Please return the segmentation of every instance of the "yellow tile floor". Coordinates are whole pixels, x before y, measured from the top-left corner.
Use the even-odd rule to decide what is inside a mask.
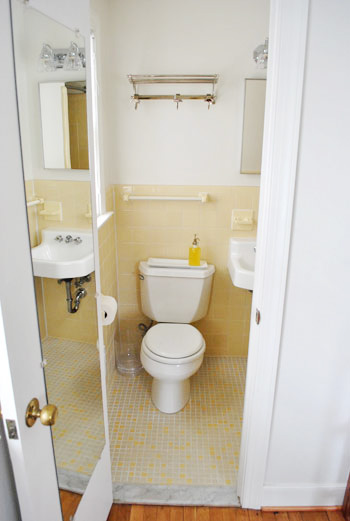
[[[105,442],[100,374],[99,355],[95,345],[63,339],[48,337],[42,343],[43,355],[47,362],[45,369],[46,384],[49,402],[55,404],[58,408],[58,416],[56,425],[52,428],[54,447],[57,468],[85,475],[90,476],[99,458]]]
[[[236,482],[239,458],[246,366],[246,357],[206,357],[199,372],[191,378],[191,399],[183,410],[174,415],[161,414],[150,401],[151,377],[144,372],[133,378],[115,374],[115,378],[109,398],[109,419],[111,435],[111,453],[113,482],[127,484],[236,486]]]

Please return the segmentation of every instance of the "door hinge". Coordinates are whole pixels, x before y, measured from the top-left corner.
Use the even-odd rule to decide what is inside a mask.
[[[257,307],[256,309],[255,320],[257,325],[259,325],[261,320],[261,314],[259,309]]]
[[[8,434],[9,439],[18,439],[18,435],[17,428],[15,420],[10,420],[6,419],[6,423]]]

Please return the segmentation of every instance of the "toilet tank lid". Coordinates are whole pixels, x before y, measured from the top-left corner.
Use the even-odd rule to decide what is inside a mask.
[[[155,259],[158,261],[168,261],[164,263],[156,266],[153,264],[154,258],[152,258],[147,261],[141,261],[139,264],[139,270],[142,275],[152,276],[167,277],[196,278],[206,278],[212,275],[215,271],[215,267],[206,263],[199,267],[193,267],[188,265],[188,260],[178,259]],[[151,259],[151,265],[149,262]]]
[[[208,267],[207,261],[200,261],[200,266],[193,266],[189,265],[188,259],[179,259],[157,258],[148,258],[147,264],[152,267],[167,267],[174,268],[174,267],[198,270],[199,269],[203,269]]]

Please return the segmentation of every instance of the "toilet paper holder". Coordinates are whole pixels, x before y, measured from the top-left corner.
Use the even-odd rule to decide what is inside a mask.
[[[102,320],[102,324],[103,326],[107,326],[111,324],[114,320],[117,313],[117,307],[118,309],[117,301],[113,298],[115,297],[105,295],[101,295],[101,304]]]

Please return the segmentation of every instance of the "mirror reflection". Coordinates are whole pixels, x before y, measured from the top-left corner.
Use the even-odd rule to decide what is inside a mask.
[[[266,79],[245,79],[245,92],[244,111],[243,128],[242,145],[241,168],[241,174],[261,174],[261,169],[264,122],[265,103],[266,87]]]
[[[95,296],[94,259],[91,219],[90,182],[85,180],[72,180],[67,173],[64,178],[55,177],[43,168],[42,153],[40,96],[46,87],[59,84],[64,87],[68,102],[68,112],[81,112],[86,125],[86,103],[78,100],[80,96],[85,96],[85,69],[44,71],[38,69],[38,59],[43,43],[50,41],[52,48],[69,47],[71,41],[78,40],[79,47],[84,47],[83,38],[49,18],[19,2],[12,2],[16,73],[27,210],[35,282],[37,309],[45,371],[48,401],[58,406],[58,419],[52,430],[54,449],[60,489],[83,493],[87,485],[105,444],[99,357],[97,342],[98,335]],[[77,124],[69,121],[69,131]],[[58,143],[54,139],[51,144],[53,150]],[[87,134],[85,138],[87,158]]]
[[[86,80],[81,81],[47,82],[39,84],[43,150],[44,168],[79,169],[89,169],[87,124],[86,101]]]

